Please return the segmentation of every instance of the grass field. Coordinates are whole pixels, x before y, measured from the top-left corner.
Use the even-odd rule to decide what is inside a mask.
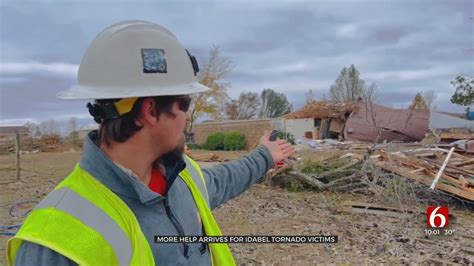
[[[466,210],[449,209],[454,218],[450,223],[451,227],[457,230],[453,236],[439,238],[423,236],[426,220],[423,215],[416,215],[410,218],[391,217],[383,215],[369,214],[359,214],[341,211],[341,205],[352,202],[371,202],[371,197],[310,191],[302,192],[289,192],[283,189],[265,184],[259,184],[217,209],[215,214],[224,235],[320,235],[327,234],[338,235],[340,243],[334,244],[232,244],[231,248],[238,263],[267,264],[280,263],[284,265],[294,265],[315,263],[354,264],[377,264],[390,262],[393,264],[420,263],[445,261],[454,264],[466,264],[474,262],[474,214]],[[11,225],[21,223],[24,217],[11,217],[9,213],[11,204],[26,201],[38,202],[62,180],[73,168],[80,158],[82,152],[64,152],[60,153],[42,153],[22,155],[22,169],[20,181],[15,180],[14,156],[0,156],[0,225]],[[0,236],[0,265],[5,263],[5,245],[8,237]],[[23,204],[14,210],[14,215],[19,216],[35,204]],[[230,153],[229,157],[235,159],[243,154]],[[205,167],[210,167],[216,163],[201,163]],[[218,156],[226,156],[225,151]]]

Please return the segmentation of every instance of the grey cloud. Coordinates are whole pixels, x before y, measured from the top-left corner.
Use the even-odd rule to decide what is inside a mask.
[[[209,50],[213,44],[219,45],[236,66],[226,80],[232,84],[230,91],[233,97],[245,89],[257,92],[269,87],[286,93],[296,107],[304,102],[304,93],[309,89],[316,89],[317,95],[322,96],[337,77],[342,68],[354,63],[360,71],[361,76],[367,83],[374,82],[378,85],[380,96],[387,105],[404,106],[411,101],[414,91],[435,89],[439,95],[437,105],[445,110],[460,108],[448,102],[453,89],[449,83],[459,72],[474,75],[474,52],[469,52],[474,46],[473,1],[319,1],[314,3],[306,2],[208,2],[191,5],[187,2],[152,1],[122,2],[108,1],[67,3],[58,1],[20,3],[3,0],[0,11],[1,63],[39,64],[45,68],[30,68],[26,71],[8,72],[0,71],[1,120],[34,116],[45,118],[60,114],[87,114],[83,102],[66,102],[53,98],[58,91],[71,85],[76,81],[66,70],[52,71],[51,65],[62,63],[77,65],[88,44],[101,29],[117,21],[127,19],[140,19],[154,21],[167,26],[198,59],[200,64],[204,64]]]
[[[9,83],[0,82],[0,119],[17,119],[27,117],[42,120],[49,118],[53,118],[56,116],[65,116],[80,113],[87,113],[85,106],[86,101],[68,101],[57,99],[55,96],[58,91],[68,88],[76,81],[72,79],[66,79],[62,77],[48,77],[31,74],[25,82]]]
[[[1,53],[3,60],[8,59],[22,59],[33,58],[40,61],[56,61],[74,63],[80,62],[80,56],[87,44],[87,40],[80,25],[71,23],[64,23],[68,20],[57,21],[53,20],[48,12],[41,9],[32,8],[37,5],[31,4],[32,6],[26,5],[27,9],[23,9],[11,6],[2,6],[0,13],[1,22],[2,26],[0,28],[2,43]],[[8,50],[3,50],[3,44],[5,44]]]

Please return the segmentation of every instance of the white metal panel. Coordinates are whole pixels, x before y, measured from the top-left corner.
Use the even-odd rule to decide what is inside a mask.
[[[295,138],[296,139],[302,139],[307,131],[311,131],[314,135],[314,119],[312,118],[309,118],[305,119],[291,119],[285,120],[285,128],[287,133],[291,133]]]

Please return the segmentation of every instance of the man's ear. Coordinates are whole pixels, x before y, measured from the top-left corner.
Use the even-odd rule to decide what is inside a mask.
[[[147,124],[152,125],[156,124],[158,122],[158,118],[156,109],[156,105],[155,101],[151,98],[147,98],[142,101],[140,109],[140,117],[139,122],[143,124],[143,125]]]

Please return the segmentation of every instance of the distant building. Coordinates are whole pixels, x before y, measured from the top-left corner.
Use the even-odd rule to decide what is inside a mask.
[[[371,142],[394,141],[415,141],[423,139],[428,128],[430,114],[428,109],[395,109],[386,107],[373,103],[365,103],[361,101],[357,103],[345,102],[317,101],[307,105],[300,109],[292,113],[282,116],[285,132],[293,134],[296,139],[302,138],[315,139],[342,139]]]
[[[291,133],[296,139],[300,139],[304,137],[310,139],[319,139],[332,138],[334,139],[343,138],[343,131],[345,122],[355,108],[355,103],[346,103],[327,101],[315,101],[294,112],[282,116],[283,131],[287,133]]]
[[[4,141],[15,139],[15,137],[17,133],[23,135],[28,135],[30,134],[29,129],[23,126],[0,126],[0,139]]]

